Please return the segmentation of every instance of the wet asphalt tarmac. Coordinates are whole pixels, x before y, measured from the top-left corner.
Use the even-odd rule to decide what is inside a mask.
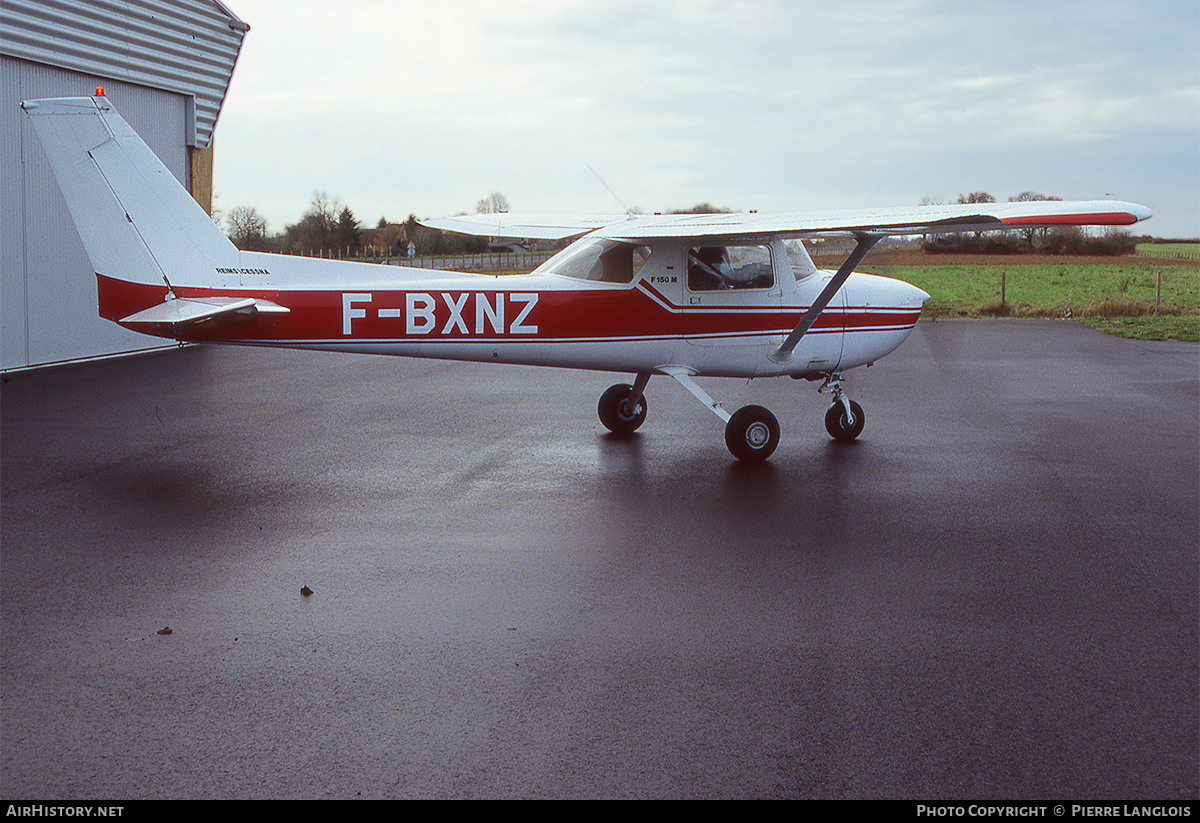
[[[618,375],[269,350],[193,348],[5,376],[2,392],[2,796],[13,798],[603,797],[1196,798],[1198,790],[1198,345],[1120,341],[1068,322],[922,322],[899,352],[850,379],[868,421],[859,443],[833,444],[820,423],[828,400],[803,381],[701,381],[729,408],[762,402],[780,417],[784,439],[768,465],[735,465],[724,448],[721,422],[667,377],[650,381],[648,424],[630,440],[605,435],[595,416],[596,398]]]

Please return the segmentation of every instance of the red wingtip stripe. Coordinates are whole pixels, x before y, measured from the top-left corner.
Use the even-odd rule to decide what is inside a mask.
[[[1017,226],[1022,225],[1130,225],[1136,223],[1139,218],[1128,212],[1110,212],[1106,213],[1065,215],[1022,216],[1002,218],[1001,222],[1007,225]]]

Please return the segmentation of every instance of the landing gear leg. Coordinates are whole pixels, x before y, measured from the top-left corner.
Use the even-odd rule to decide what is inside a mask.
[[[840,372],[830,372],[826,374],[824,384],[817,390],[822,393],[828,389],[832,392],[834,401],[825,416],[825,425],[828,432],[835,440],[846,442],[855,440],[862,431],[865,423],[863,411],[860,405],[846,397]]]
[[[691,373],[681,367],[670,367],[663,370],[682,385],[716,415],[726,423],[725,438],[727,447],[739,461],[761,461],[767,459],[775,450],[780,440],[780,428],[777,420],[771,412],[763,407],[754,405],[743,407],[731,415],[718,403],[693,381]]]
[[[601,423],[608,429],[617,434],[629,434],[637,430],[645,420],[647,413],[647,405],[644,395],[644,391],[650,377],[650,373],[639,373],[636,378],[634,385],[616,384],[604,392],[598,403],[598,413]]]

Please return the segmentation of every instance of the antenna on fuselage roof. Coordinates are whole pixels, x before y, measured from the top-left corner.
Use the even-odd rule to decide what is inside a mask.
[[[628,214],[632,214],[632,211],[609,185],[605,181],[594,168],[588,165],[589,170],[619,203],[624,211]]]

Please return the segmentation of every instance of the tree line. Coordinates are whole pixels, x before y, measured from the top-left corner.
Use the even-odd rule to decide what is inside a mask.
[[[316,192],[308,209],[296,223],[287,225],[280,232],[271,233],[266,219],[253,207],[242,206],[232,209],[224,220],[226,234],[238,249],[321,257],[356,255],[369,248],[375,256],[407,256],[410,250],[417,255],[472,254],[487,251],[487,239],[445,232],[423,226],[412,213],[401,223],[392,223],[382,216],[374,228],[364,228],[351,209],[323,192]],[[477,213],[508,211],[507,199],[500,193],[493,193],[476,204]]]

